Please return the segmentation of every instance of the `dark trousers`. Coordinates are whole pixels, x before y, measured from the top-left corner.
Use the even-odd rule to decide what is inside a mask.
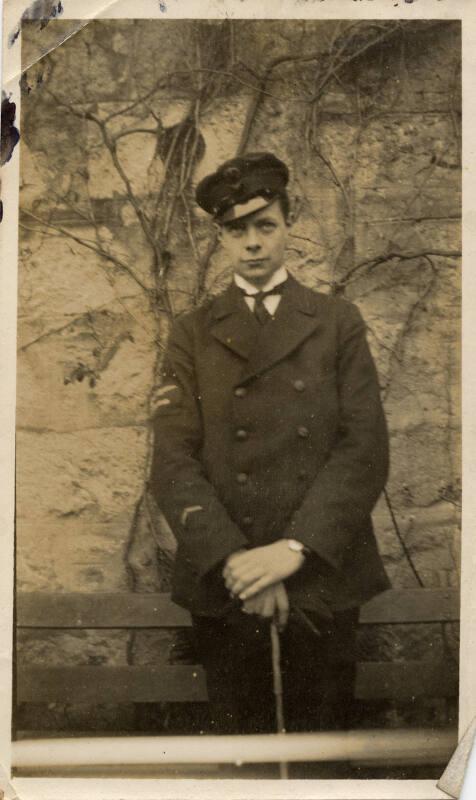
[[[275,703],[269,621],[238,610],[224,618],[192,617],[199,658],[205,669],[210,706],[211,732],[226,734],[276,733]],[[280,635],[285,725],[288,732],[306,732],[348,728],[352,706],[355,678],[355,642],[359,608],[336,612],[332,621],[324,620],[313,612],[305,612],[320,633],[320,637],[308,628],[297,615],[291,613],[287,627]]]

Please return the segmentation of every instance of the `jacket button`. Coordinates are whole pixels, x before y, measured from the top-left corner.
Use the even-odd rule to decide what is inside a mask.
[[[305,391],[306,386],[304,381],[299,379],[294,381],[293,385],[296,391],[301,392]]]
[[[236,477],[237,482],[241,484],[245,484],[246,483],[248,479],[248,475],[246,473],[242,472],[237,474]]]
[[[240,387],[237,387],[234,392],[235,396],[240,398],[244,397],[247,393],[247,389],[244,387]]]
[[[238,429],[235,434],[236,438],[241,441],[246,440],[248,436],[248,432],[244,429]]]
[[[242,521],[242,524],[246,527],[250,527],[253,523],[253,517],[249,516],[245,516]]]
[[[299,426],[297,430],[298,436],[302,438],[308,438],[310,433],[308,428],[304,426]]]

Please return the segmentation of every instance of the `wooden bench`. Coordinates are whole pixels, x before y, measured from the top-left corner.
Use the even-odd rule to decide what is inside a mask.
[[[50,666],[28,665],[22,661],[18,664],[16,676],[16,695],[18,703],[117,703],[194,702],[207,700],[203,669],[200,665],[120,666]],[[191,625],[189,614],[174,604],[167,594],[106,593],[94,594],[76,593],[18,593],[16,608],[18,629],[50,630],[183,628]],[[359,662],[355,696],[361,700],[390,699],[401,702],[410,702],[421,696],[447,698],[457,696],[458,678],[456,666],[445,660],[424,660],[384,662]],[[459,594],[454,590],[414,589],[388,590],[364,606],[361,612],[361,625],[446,623],[457,622],[459,617]]]

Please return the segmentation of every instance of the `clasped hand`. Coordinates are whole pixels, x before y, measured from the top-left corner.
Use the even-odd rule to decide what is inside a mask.
[[[268,587],[282,581],[297,571],[302,565],[305,559],[302,553],[289,550],[286,540],[278,540],[272,544],[247,550],[239,551],[228,557],[223,570],[223,575],[226,586],[232,595],[237,596],[244,601],[249,599]]]
[[[264,589],[260,592],[242,603],[242,612],[249,614],[255,614],[262,617],[270,619],[274,619],[280,630],[284,629],[287,623],[289,614],[289,602],[285,586],[280,582]]]

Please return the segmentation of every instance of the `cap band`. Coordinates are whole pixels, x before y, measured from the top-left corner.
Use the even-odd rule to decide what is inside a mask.
[[[256,196],[244,203],[239,203],[232,206],[222,214],[216,215],[216,220],[221,223],[229,222],[243,217],[269,206],[275,199],[275,197],[267,198],[260,196]]]

